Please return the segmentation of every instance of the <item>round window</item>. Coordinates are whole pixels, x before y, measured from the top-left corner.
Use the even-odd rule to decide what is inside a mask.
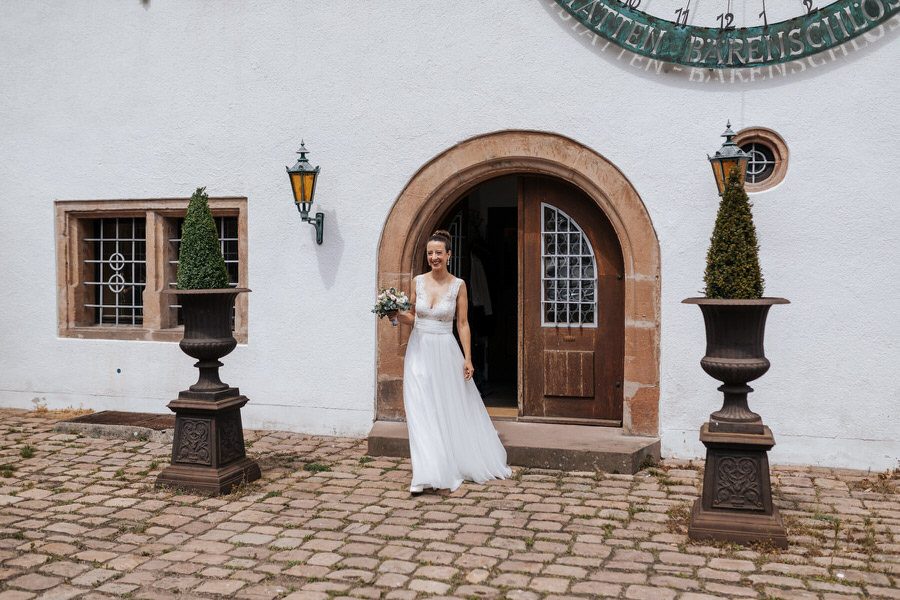
[[[775,161],[773,150],[764,144],[753,142],[740,147],[750,156],[748,163],[746,181],[753,184],[761,183],[770,177],[774,173]]]
[[[749,155],[745,185],[746,192],[757,192],[772,188],[783,180],[786,173],[788,161],[788,149],[782,138],[772,130],[758,127],[752,127],[741,130],[735,137],[735,141],[743,151]]]

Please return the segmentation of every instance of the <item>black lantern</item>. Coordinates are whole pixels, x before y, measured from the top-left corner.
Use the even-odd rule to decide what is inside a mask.
[[[712,166],[718,189],[719,195],[723,195],[725,184],[730,172],[734,167],[738,167],[740,171],[741,183],[743,184],[749,159],[749,155],[744,152],[732,139],[736,134],[730,129],[730,119],[727,123],[725,132],[721,136],[727,138],[720,149],[716,151],[712,157],[707,156]]]
[[[310,209],[313,202],[317,179],[320,169],[318,165],[313,169],[305,155],[309,152],[301,140],[301,146],[297,153],[301,156],[292,168],[286,167],[291,183],[295,203],[303,221],[312,224],[316,229],[316,243],[322,245],[324,214],[318,211],[313,218],[309,216]]]

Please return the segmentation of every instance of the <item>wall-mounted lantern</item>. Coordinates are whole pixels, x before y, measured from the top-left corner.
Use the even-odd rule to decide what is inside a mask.
[[[286,167],[290,179],[295,202],[302,220],[311,224],[316,228],[316,244],[323,244],[323,230],[324,216],[323,212],[317,212],[313,218],[309,216],[310,209],[313,202],[317,178],[320,170],[319,166],[312,168],[306,156],[309,152],[305,147],[305,143],[301,140],[301,146],[297,153],[301,156],[292,168]]]
[[[732,168],[739,166],[742,185],[744,180],[749,159],[749,155],[744,152],[732,139],[736,134],[730,129],[730,119],[727,123],[725,132],[721,135],[727,139],[721,147],[712,157],[708,156],[710,162],[712,167],[718,188],[719,196],[723,194],[725,184]]]

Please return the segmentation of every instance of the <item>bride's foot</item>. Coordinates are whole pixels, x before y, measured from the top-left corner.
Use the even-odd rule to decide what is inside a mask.
[[[409,490],[411,496],[416,496],[421,495],[424,491],[424,486],[422,485],[411,485]]]

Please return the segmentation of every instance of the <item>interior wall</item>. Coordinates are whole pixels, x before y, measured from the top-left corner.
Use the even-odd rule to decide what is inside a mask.
[[[518,201],[517,176],[511,176],[486,181],[471,193],[478,204],[482,238],[487,236],[486,226],[488,218],[488,210],[493,207],[516,207]]]

